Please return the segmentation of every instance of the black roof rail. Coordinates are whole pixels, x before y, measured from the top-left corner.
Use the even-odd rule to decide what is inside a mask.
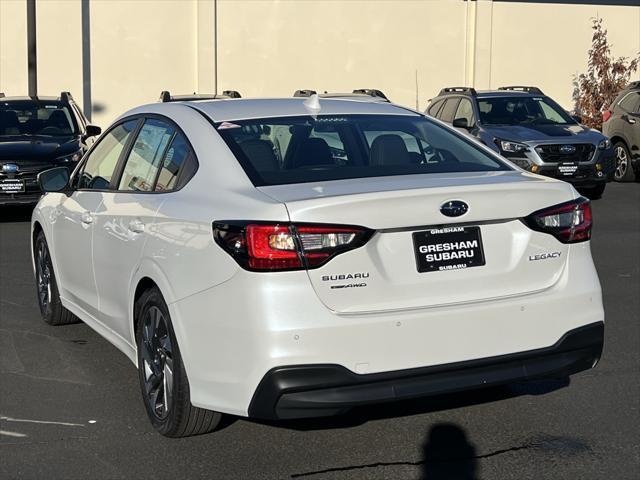
[[[74,99],[70,92],[66,91],[62,91],[60,95],[60,99],[64,102],[68,102]]]
[[[472,87],[447,87],[443,89],[439,92],[438,96],[441,96],[450,93],[456,93],[474,96],[478,95],[477,94],[476,90]]]
[[[540,88],[532,86],[519,86],[515,85],[513,86],[507,86],[499,87],[498,90],[515,91],[520,91],[524,92],[529,93],[544,95],[544,94]]]
[[[241,96],[239,92],[234,90],[224,90],[221,94],[229,98],[241,98]]]
[[[295,97],[309,97],[313,95],[317,94],[317,92],[313,90],[305,89],[301,89],[303,90],[296,90],[293,95]]]
[[[367,95],[373,97],[380,98],[384,99],[388,101],[388,99],[384,93],[380,90],[376,89],[356,89],[352,91],[352,93],[357,94]]]
[[[168,91],[162,91],[159,98],[158,102],[165,103],[179,101],[206,100],[220,99],[241,98],[241,96],[239,92],[232,90],[228,90],[223,92],[223,94],[199,94],[195,93],[188,95],[173,95]]]
[[[636,81],[634,81],[629,83],[629,85],[625,88],[630,88],[628,89],[635,88],[640,88],[640,80]],[[3,94],[0,94],[0,98],[2,95]]]

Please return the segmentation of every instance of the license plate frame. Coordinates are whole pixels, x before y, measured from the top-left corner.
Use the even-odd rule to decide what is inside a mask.
[[[4,179],[0,181],[0,193],[10,195],[10,194],[25,193],[25,182],[20,179]]]
[[[558,164],[557,170],[559,177],[574,177],[578,173],[579,167],[578,162],[562,162]]]
[[[422,274],[436,271],[444,271],[465,269],[482,266],[486,264],[480,226],[455,226],[434,228],[413,233],[413,246],[417,271]],[[432,258],[438,256],[440,258]]]

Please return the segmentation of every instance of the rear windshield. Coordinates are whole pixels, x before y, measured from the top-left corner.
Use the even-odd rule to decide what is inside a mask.
[[[218,123],[216,127],[254,184],[261,186],[386,176],[460,172],[490,172],[512,169],[463,137],[423,117],[392,115],[321,115],[298,117],[269,118]]]
[[[491,125],[495,126],[502,125],[564,125],[576,123],[562,108],[546,97],[496,97],[479,99],[478,104],[480,122],[484,125]]]
[[[68,107],[59,101],[26,100],[22,101],[0,102],[0,136],[32,135],[49,136],[70,136],[77,132],[75,122]]]

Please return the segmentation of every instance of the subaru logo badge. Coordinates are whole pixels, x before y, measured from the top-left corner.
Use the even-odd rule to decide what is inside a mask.
[[[468,206],[465,202],[457,200],[453,200],[445,203],[440,207],[440,210],[443,215],[450,217],[458,217],[464,215],[468,210]]]
[[[19,169],[18,165],[14,164],[4,164],[2,167],[2,172],[4,173],[11,174],[16,173],[20,170]]]
[[[576,147],[573,145],[562,145],[560,148],[560,152],[563,154],[572,154],[576,152]]]

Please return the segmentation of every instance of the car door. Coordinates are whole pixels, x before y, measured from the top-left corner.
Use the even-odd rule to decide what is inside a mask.
[[[175,186],[176,176],[169,171],[171,165],[175,166],[182,154],[181,145],[185,144],[184,138],[168,120],[155,118],[146,118],[123,164],[114,191],[104,192],[102,204],[96,213],[93,266],[95,270],[101,317],[112,330],[126,340],[130,340],[130,291],[133,277],[139,267],[144,246],[154,222],[156,213],[167,196],[162,194],[171,191]]]
[[[620,102],[619,106],[621,110],[620,115],[620,126],[622,131],[622,135],[628,143],[629,149],[632,157],[638,157],[640,150],[640,91],[635,91],[630,93]]]
[[[95,316],[99,309],[96,285],[92,265],[92,238],[95,216],[103,200],[103,192],[108,191],[120,157],[136,126],[137,121],[130,121],[118,125],[105,134],[99,143],[89,153],[80,168],[75,172],[72,182],[74,189],[70,195],[65,196],[56,210],[55,220],[52,224],[53,245],[62,297],[70,301]]]

